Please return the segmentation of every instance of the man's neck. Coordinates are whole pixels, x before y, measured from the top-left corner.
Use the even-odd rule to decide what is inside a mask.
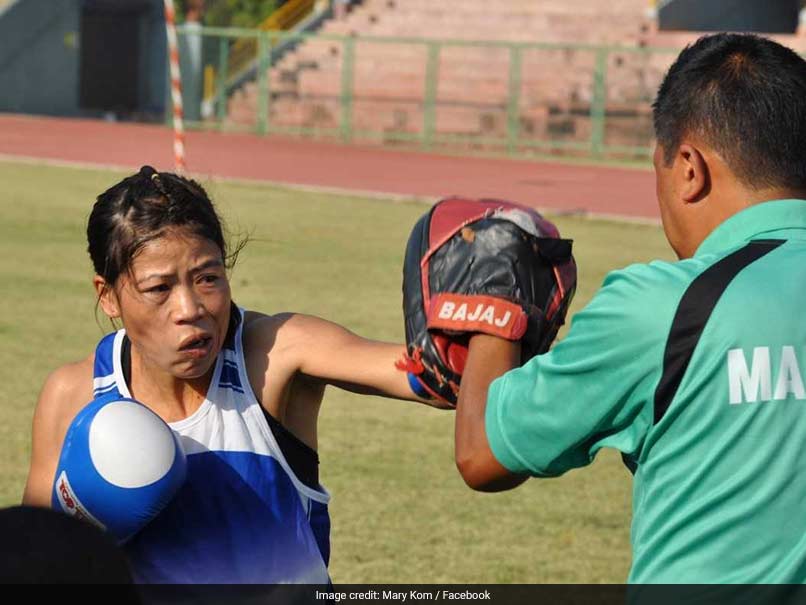
[[[747,206],[774,200],[791,199],[806,199],[806,190],[800,190],[785,188],[770,188],[758,190],[747,189],[746,194]]]

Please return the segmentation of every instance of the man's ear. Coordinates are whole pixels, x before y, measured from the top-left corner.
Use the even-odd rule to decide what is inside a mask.
[[[115,319],[120,317],[120,310],[118,298],[111,285],[107,283],[105,279],[99,275],[95,275],[93,279],[93,285],[95,289],[97,298],[102,309],[107,316],[111,319]]]
[[[709,168],[704,156],[698,148],[688,143],[682,143],[678,150],[679,169],[677,173],[680,195],[685,203],[695,203],[699,201],[710,193],[711,179]]]

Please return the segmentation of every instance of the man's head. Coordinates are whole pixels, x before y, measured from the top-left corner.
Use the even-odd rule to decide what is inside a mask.
[[[793,51],[770,40],[751,35],[719,34],[702,38],[682,51],[664,79],[654,104],[654,124],[657,143],[654,160],[657,178],[658,196],[665,230],[670,243],[680,257],[690,257],[702,241],[718,224],[748,205],[782,197],[802,197],[806,189],[806,157],[803,152],[806,139],[806,62]]]

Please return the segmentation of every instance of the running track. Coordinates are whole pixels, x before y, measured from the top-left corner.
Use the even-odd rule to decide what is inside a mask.
[[[396,151],[377,147],[347,146],[303,140],[208,132],[191,132],[186,135],[187,160],[189,172],[204,179],[214,177],[266,181],[304,187],[435,199],[454,194],[476,197],[497,197],[528,204],[541,209],[567,212],[657,220],[659,215],[655,200],[654,179],[651,171],[518,160],[444,156],[435,154]],[[0,156],[72,162],[87,165],[122,167],[135,171],[143,164],[151,164],[162,170],[172,170],[172,131],[163,126],[0,114]]]

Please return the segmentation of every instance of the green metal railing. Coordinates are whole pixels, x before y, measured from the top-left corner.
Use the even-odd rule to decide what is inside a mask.
[[[655,55],[665,54],[670,64],[678,50],[670,49],[564,44],[365,37],[208,27],[202,29],[208,63],[215,68],[215,110],[203,122],[191,123],[189,127],[223,129],[249,129],[259,134],[279,133],[337,138],[345,142],[369,139],[406,143],[424,149],[460,145],[499,150],[515,157],[536,151],[567,152],[598,157],[615,155],[645,157],[650,154],[650,139],[643,144],[624,144],[608,142],[608,127],[612,118],[609,84],[609,73],[613,57],[640,56],[646,62]],[[415,130],[366,130],[356,126],[361,96],[356,78],[359,44],[362,51],[369,44],[419,47],[424,50],[424,78],[421,96],[417,99],[422,111],[422,121]],[[338,126],[304,126],[283,124],[282,116],[273,119],[271,108],[276,92],[271,90],[269,72],[275,62],[275,49],[289,43],[303,44],[312,39],[329,42],[340,49],[338,62],[339,88],[328,101],[338,105]],[[456,101],[448,103],[439,97],[441,62],[446,49],[482,49],[507,52],[509,65],[506,81],[506,93],[499,103],[488,103],[489,109],[501,113],[505,125],[501,136],[475,133],[450,133],[441,131],[438,116],[440,108],[462,104]],[[524,62],[528,53],[567,53],[590,58],[592,73],[587,102],[579,102],[573,119],[589,121],[589,135],[575,138],[561,135],[535,136],[524,132],[521,126],[524,82]],[[229,95],[243,82],[234,82],[228,73],[229,53],[235,42],[246,38],[256,39],[256,72],[253,79],[257,86],[257,103],[252,123],[239,124],[228,116]],[[655,89],[646,91],[645,97],[635,103],[636,116],[647,118],[647,109],[655,93]],[[630,113],[622,101],[619,105],[621,113]],[[394,98],[388,104],[394,106]]]

